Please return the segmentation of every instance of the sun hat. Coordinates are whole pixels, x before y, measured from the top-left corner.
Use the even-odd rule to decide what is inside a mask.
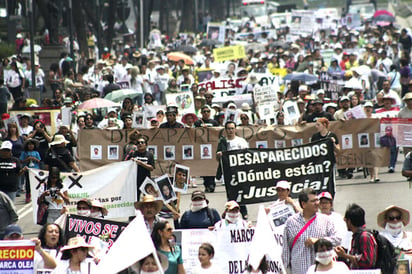
[[[155,200],[155,197],[152,195],[145,195],[144,197],[143,195],[143,200],[138,202],[135,202],[134,205],[137,210],[142,210],[143,205],[146,204],[152,203],[155,204],[156,210],[156,214],[160,211],[163,205],[163,202],[160,200]]]
[[[184,124],[186,124],[186,120],[188,116],[192,116],[195,123],[198,119],[198,117],[193,113],[187,113],[181,118],[183,119],[181,119]]]
[[[386,215],[389,211],[394,209],[399,211],[401,213],[402,217],[402,221],[404,225],[405,226],[409,224],[410,219],[410,215],[409,211],[405,209],[394,205],[390,205],[377,215],[377,223],[380,227],[385,228],[386,222]]]
[[[91,206],[94,207],[100,208],[102,211],[103,216],[107,216],[108,215],[108,211],[101,203],[98,199],[95,199],[91,200]]]
[[[83,237],[79,236],[77,237],[73,237],[68,240],[67,245],[66,245],[60,249],[62,251],[74,249],[82,247],[88,248],[90,249],[94,247],[93,245],[90,245],[86,243]]]
[[[66,140],[64,136],[60,134],[56,134],[53,141],[49,143],[49,146],[52,146],[62,144],[62,143],[69,144],[70,142]]]
[[[285,180],[280,180],[282,181],[278,181],[276,185],[276,189],[279,188],[283,189],[287,189],[290,190],[290,184],[289,182]]]

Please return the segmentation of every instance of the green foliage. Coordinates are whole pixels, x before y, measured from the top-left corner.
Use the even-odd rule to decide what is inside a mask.
[[[15,54],[15,46],[11,44],[4,43],[0,43],[0,60],[6,57],[8,57],[14,54]]]

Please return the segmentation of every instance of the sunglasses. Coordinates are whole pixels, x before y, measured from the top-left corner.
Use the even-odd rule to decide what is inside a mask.
[[[246,117],[241,117],[241,120],[248,120],[248,118]]]
[[[138,141],[140,142],[137,142],[137,144],[146,144],[146,143],[142,141]]]
[[[204,110],[201,112],[206,113],[210,113],[210,110]]]
[[[205,96],[206,99],[214,98],[212,96]]]
[[[392,221],[397,220],[401,220],[402,218],[402,216],[388,216],[388,220]]]

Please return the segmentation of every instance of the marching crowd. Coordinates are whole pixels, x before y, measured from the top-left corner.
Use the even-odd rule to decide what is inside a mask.
[[[16,55],[3,59],[0,74],[0,131],[2,139],[0,150],[0,233],[5,240],[23,239],[23,233],[16,223],[18,219],[14,204],[15,198],[25,193],[26,203],[47,204],[47,213],[38,237],[32,240],[36,243],[35,269],[54,269],[55,273],[91,273],[86,270],[97,263],[96,257],[85,265],[87,254],[93,248],[80,237],[71,238],[66,244],[63,239],[63,232],[58,220],[67,213],[64,205],[69,203],[69,193],[61,181],[60,172],[80,171],[76,154],[78,131],[90,129],[133,129],[134,113],[144,110],[145,106],[162,106],[150,120],[142,125],[149,128],[225,127],[225,138],[220,139],[216,154],[218,160],[224,151],[248,148],[249,144],[234,133],[237,127],[256,125],[284,125],[316,123],[317,133],[311,139],[331,138],[338,154],[341,147],[338,136],[328,130],[329,121],[387,117],[412,118],[412,90],[411,57],[412,39],[407,29],[398,29],[392,25],[378,26],[366,21],[360,29],[351,29],[343,24],[328,30],[320,29],[312,36],[299,36],[292,42],[286,42],[288,28],[278,28],[275,36],[254,36],[254,31],[261,30],[251,18],[238,31],[248,33],[246,44],[260,44],[262,48],[248,48],[245,58],[215,63],[212,46],[200,46],[204,34],[163,37],[157,47],[141,50],[131,43],[118,46],[112,51],[108,47],[98,59],[80,57],[76,61],[65,52],[50,67],[46,76],[39,61],[33,65],[28,58]],[[298,203],[289,197],[290,182],[280,181],[275,183],[278,199],[268,210],[283,203],[291,213],[285,224],[282,258],[285,267],[293,273],[346,273],[350,269],[369,269],[377,267],[383,259],[378,256],[378,236],[365,228],[365,211],[356,204],[349,205],[343,217],[333,210],[333,197],[329,192],[318,194],[309,188],[301,192]],[[205,191],[196,190],[191,194],[191,208],[180,215],[173,214],[174,227],[182,229],[199,228],[220,229],[230,227],[244,228],[252,226],[247,220],[247,208],[231,200],[226,203],[223,214],[210,207],[205,193],[214,192],[217,183],[223,180],[220,166],[215,176],[203,176]],[[149,195],[141,197],[139,190],[135,207],[142,212],[166,274],[185,273],[181,248],[172,241],[173,229],[170,223],[158,215],[163,204]],[[262,119],[256,105],[232,101],[229,96],[224,103],[216,103],[217,94],[199,84],[201,71],[209,71],[208,81],[242,79],[232,93],[236,95],[253,93],[255,87],[259,86],[258,75],[278,76],[279,88],[273,91],[278,99],[273,119]],[[390,205],[377,216],[377,223],[383,230],[380,234],[392,244],[399,257],[412,249],[412,236],[403,229],[410,221],[409,210]],[[156,166],[153,156],[147,149],[147,141],[135,131],[123,151],[124,160],[133,159],[138,166],[137,189]],[[61,122],[55,135],[48,132],[45,122],[24,112],[27,107],[40,107],[68,109],[72,110],[72,120],[69,125]],[[120,108],[113,107],[104,112],[99,109],[87,112],[78,110],[79,105],[93,98],[109,98],[125,85],[133,91],[133,96],[123,96]],[[199,267],[195,273],[224,273],[211,261],[215,251],[212,245],[205,243],[199,247]],[[27,168],[38,168],[50,171],[47,182],[42,183],[40,197],[30,197]],[[167,102],[167,95],[186,91],[193,98],[194,112],[179,116],[178,107]],[[77,203],[78,214],[102,219],[108,212],[96,201],[83,200]],[[390,148],[391,155],[388,172],[395,172],[398,148],[390,126],[380,140],[381,145]],[[128,271],[134,273],[157,273],[158,267],[152,255],[131,266]],[[36,85],[41,88],[41,103],[31,99],[28,90],[34,68]],[[318,79],[313,82],[300,79],[283,80],[278,72],[282,70],[291,75],[300,72]],[[296,102],[300,115],[299,119],[291,120],[282,105],[288,101]],[[406,177],[412,177],[412,167],[410,157],[411,147],[403,147],[406,158],[402,173]],[[319,84],[322,77],[341,83],[338,93],[331,92]],[[191,56],[176,58],[171,55],[178,46],[190,46],[195,49]],[[236,45],[234,32],[228,24],[229,33],[224,42],[224,46]],[[353,177],[353,169],[339,169],[339,175],[349,179]],[[370,169],[370,181],[378,182],[379,170],[375,167]],[[325,61],[321,51],[329,49],[334,50],[329,63]],[[228,120],[226,109],[236,111],[238,120]],[[249,269],[253,273],[266,273],[265,263],[263,259],[259,269]],[[13,109],[23,111],[17,117],[9,117],[10,103]],[[362,108],[363,114],[356,118],[355,108]],[[52,97],[46,97],[46,89],[51,89]]]

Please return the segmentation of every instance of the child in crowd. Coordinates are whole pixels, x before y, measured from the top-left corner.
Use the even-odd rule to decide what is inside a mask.
[[[224,272],[220,269],[214,265],[212,264],[211,260],[214,256],[214,248],[211,244],[207,243],[203,243],[199,248],[198,257],[200,264],[194,271],[193,273],[196,274],[223,274]]]
[[[40,165],[39,164],[41,160],[40,153],[36,150],[38,145],[38,141],[30,138],[25,141],[24,145],[24,149],[20,155],[20,159],[23,167],[26,166],[30,168],[40,169]],[[24,178],[25,180],[25,184],[26,198],[25,203],[29,203],[31,199],[30,187],[29,176],[29,171],[27,171]]]

